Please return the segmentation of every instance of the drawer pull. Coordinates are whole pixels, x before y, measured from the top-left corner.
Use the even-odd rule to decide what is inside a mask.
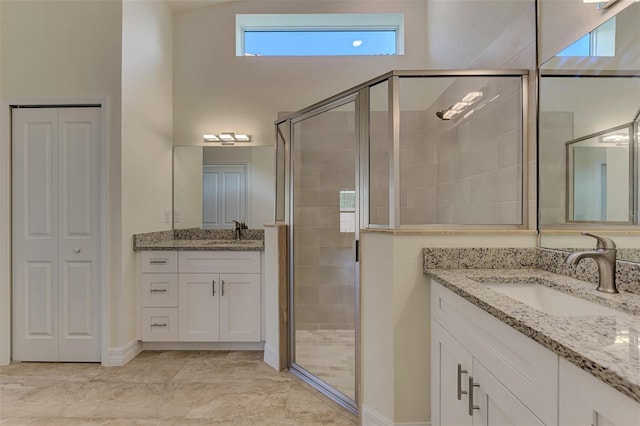
[[[153,323],[152,322],[151,327],[167,327],[167,323]]]
[[[476,387],[480,387],[480,385],[476,383],[473,382],[473,378],[474,377],[470,376],[468,381],[469,385],[468,393],[469,395],[468,415],[473,416],[473,410],[480,409],[479,405],[474,405],[473,398],[473,388]]]
[[[224,296],[225,292],[224,289],[224,285],[225,283],[223,279],[221,282],[222,286],[221,291],[221,296]]]
[[[150,259],[150,264],[153,265],[166,265],[168,262],[168,260],[166,259]]]
[[[462,395],[465,395],[469,392],[462,390],[462,374],[466,374],[469,372],[466,370],[462,369],[462,368],[461,364],[457,364],[457,399],[460,400],[462,399]]]
[[[153,293],[167,292],[167,289],[150,289],[150,292]]]
[[[215,280],[212,280],[212,296],[215,296]]]

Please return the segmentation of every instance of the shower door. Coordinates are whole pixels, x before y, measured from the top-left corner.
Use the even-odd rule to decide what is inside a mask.
[[[291,309],[292,317],[290,337],[291,357],[291,371],[319,389],[351,411],[356,412],[356,345],[358,289],[357,243],[359,226],[357,150],[358,142],[357,95],[352,95],[318,108],[293,120],[292,175],[293,200],[291,245],[292,285]]]

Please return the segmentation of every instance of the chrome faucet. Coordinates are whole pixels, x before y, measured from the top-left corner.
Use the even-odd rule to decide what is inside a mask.
[[[243,227],[243,223],[238,221],[233,220],[234,224],[235,222],[234,232],[235,230],[236,240],[241,240],[241,231]]]
[[[599,284],[596,290],[607,293],[618,293],[615,281],[616,269],[616,245],[610,238],[602,237],[585,232],[581,232],[581,235],[593,237],[597,240],[596,249],[591,251],[575,252],[568,255],[565,259],[566,263],[575,268],[580,261],[584,258],[593,258],[597,263],[599,271]]]

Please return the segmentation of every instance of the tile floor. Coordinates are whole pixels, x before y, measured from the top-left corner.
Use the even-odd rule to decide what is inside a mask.
[[[296,363],[353,399],[355,399],[355,330],[296,330]]]
[[[277,372],[262,361],[263,353],[255,351],[146,351],[123,367],[102,367],[96,364],[60,363],[18,363],[0,367],[0,425],[267,425],[357,425],[356,418],[332,403],[316,391],[287,372]]]

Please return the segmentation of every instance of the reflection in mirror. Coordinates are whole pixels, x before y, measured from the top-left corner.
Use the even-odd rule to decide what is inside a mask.
[[[631,180],[629,164],[630,154],[629,143],[632,127],[630,123],[622,127],[570,141],[566,143],[567,168],[567,222],[630,222],[630,184]]]
[[[234,227],[233,220],[243,221],[252,229],[261,228],[264,224],[274,222],[274,146],[228,147],[174,146],[173,161],[173,193],[174,229],[196,228],[211,229],[229,229]]]
[[[599,233],[611,236],[619,246],[618,258],[637,262],[640,258],[640,228],[638,220],[638,200],[640,196],[640,179],[638,175],[638,115],[640,111],[640,28],[640,3],[634,2],[619,12],[616,16],[564,48],[554,57],[540,67],[539,93],[538,170],[540,243],[542,247],[564,249],[591,248],[592,242],[579,236],[579,231],[596,227]],[[545,30],[545,22],[540,21],[540,31]]]

